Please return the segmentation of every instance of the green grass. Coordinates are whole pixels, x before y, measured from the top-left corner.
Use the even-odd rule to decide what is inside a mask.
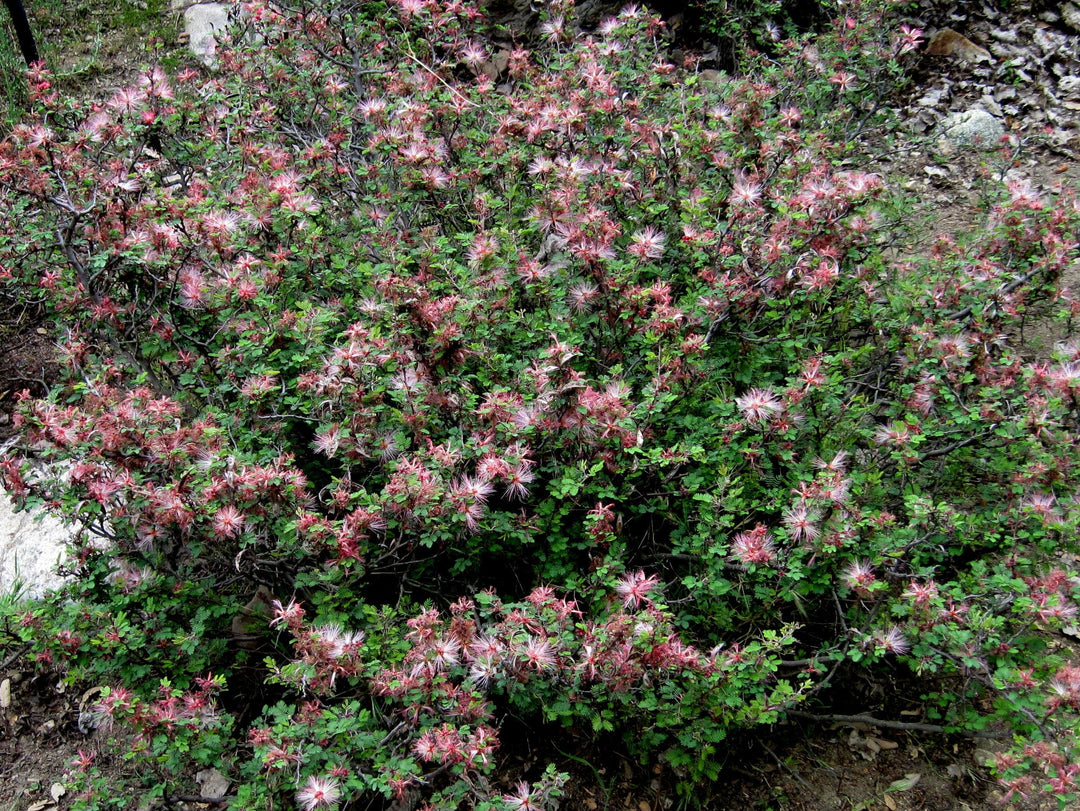
[[[0,27],[0,94],[4,100],[0,109],[0,125],[5,129],[19,117],[27,102],[27,89],[23,78],[24,62],[18,50],[17,43],[11,23],[5,9],[3,23]]]

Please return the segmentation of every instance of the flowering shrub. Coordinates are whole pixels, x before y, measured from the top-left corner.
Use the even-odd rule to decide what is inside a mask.
[[[621,579],[617,593],[628,594],[622,603],[606,600],[599,616],[587,618],[576,601],[558,597],[549,586],[533,590],[522,603],[505,604],[488,592],[452,603],[447,616],[431,608],[406,621],[404,635],[346,630],[337,624],[309,624],[303,605],[277,603],[274,621],[291,635],[294,660],[277,669],[275,678],[315,697],[298,707],[279,705],[270,710],[267,724],[251,731],[257,754],[251,768],[260,772],[302,761],[287,754],[301,752],[308,740],[320,740],[320,755],[302,760],[316,782],[329,773],[343,790],[378,792],[401,801],[425,785],[437,789],[431,801],[449,809],[493,799],[488,780],[500,742],[494,719],[507,710],[600,733],[631,727],[647,730],[637,745],[643,755],[657,750],[698,778],[716,776],[716,746],[730,726],[772,717],[796,696],[790,685],[773,679],[779,651],[794,639],[767,631],[763,640],[704,653],[680,641],[668,609],[648,596],[638,573]],[[340,681],[356,684],[359,674],[366,676],[367,699],[330,700],[350,693]],[[245,805],[272,791],[277,781],[267,780],[263,788],[253,779]],[[526,795],[544,794],[544,789],[530,789]]]
[[[927,258],[897,255],[898,213],[878,176],[837,165],[851,117],[829,118],[796,70],[864,112],[874,108],[843,60],[875,56],[885,77],[918,39],[909,28],[870,50],[872,17],[839,21],[836,57],[816,63],[794,44],[773,73],[715,80],[664,58],[661,21],[631,7],[590,35],[575,34],[571,5],[550,3],[538,45],[494,51],[472,6],[400,0],[381,13],[342,1],[317,8],[254,2],[214,75],[152,71],[99,106],[65,103],[42,72],[30,76],[40,115],[17,126],[0,149],[0,212],[19,227],[0,235],[0,269],[5,295],[38,301],[56,316],[68,379],[46,399],[21,403],[22,446],[1,467],[6,488],[27,503],[45,501],[84,527],[74,602],[29,613],[24,630],[41,658],[134,688],[165,678],[185,692],[210,670],[229,678],[250,659],[213,635],[259,584],[279,597],[262,628],[267,681],[281,692],[234,742],[240,803],[332,807],[362,796],[409,797],[436,807],[528,808],[556,802],[562,778],[554,772],[516,789],[496,773],[500,713],[511,711],[593,733],[618,733],[642,761],[665,757],[690,793],[718,774],[717,744],[730,729],[774,721],[854,672],[910,672],[938,729],[971,732],[1004,718],[1031,742],[1001,768],[1062,761],[1049,790],[1071,794],[1077,678],[1044,649],[1044,634],[1075,614],[1073,586],[1052,558],[1075,534],[1076,395],[1080,350],[1070,341],[1032,357],[1019,340],[1030,317],[1071,319],[1076,305],[1056,284],[1076,255],[1077,204],[1013,182],[996,198],[975,240],[940,239]],[[118,653],[129,637],[184,640],[196,658],[186,667],[157,652]],[[128,733],[166,749],[149,712],[119,718]],[[171,614],[130,618],[142,594],[162,595]],[[156,783],[182,780],[182,765],[168,760]],[[1011,788],[1026,790],[1032,775],[1006,771]]]

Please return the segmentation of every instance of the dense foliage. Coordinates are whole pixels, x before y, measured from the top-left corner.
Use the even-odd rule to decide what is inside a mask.
[[[904,678],[919,686],[933,726],[965,733],[1006,720],[1024,739],[999,765],[1011,792],[1041,785],[1071,796],[1080,676],[1046,649],[1047,633],[1074,616],[1074,586],[1054,560],[1074,539],[1080,345],[1065,340],[1077,305],[1057,284],[1076,256],[1077,203],[1016,180],[989,189],[983,230],[909,256],[903,206],[880,178],[850,165],[847,139],[879,122],[878,109],[920,36],[870,4],[850,4],[823,34],[780,41],[738,78],[667,61],[661,21],[633,6],[588,34],[576,31],[571,5],[549,3],[536,41],[499,46],[479,11],[460,2],[288,4],[255,1],[213,73],[152,71],[99,106],[62,100],[43,70],[30,75],[38,110],[0,146],[0,261],[3,294],[47,307],[58,328],[67,379],[46,398],[21,403],[22,442],[2,465],[5,487],[28,504],[46,502],[83,528],[71,587],[20,617],[41,665],[112,685],[83,721],[106,729],[127,761],[144,798],[188,793],[195,768],[214,765],[238,783],[236,808],[325,807],[386,796],[442,808],[553,808],[565,779],[551,769],[516,786],[499,769],[499,720],[509,714],[618,740],[640,760],[670,763],[686,796],[702,796],[724,760],[720,743],[733,729],[774,722],[794,707],[828,710],[829,688],[853,679]],[[124,803],[96,755],[73,764],[84,809]],[[1052,349],[1022,340],[1032,320],[1063,340]]]

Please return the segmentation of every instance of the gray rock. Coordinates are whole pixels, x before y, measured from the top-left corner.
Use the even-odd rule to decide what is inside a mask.
[[[1003,125],[989,113],[980,109],[973,109],[965,112],[949,115],[939,123],[939,131],[947,140],[959,146],[981,146],[985,148],[994,148],[1005,132]]]
[[[999,103],[995,100],[993,96],[987,93],[981,97],[980,102],[981,106],[994,117],[999,118],[1003,116],[1003,112]]]
[[[201,795],[205,797],[222,797],[226,795],[231,784],[227,778],[215,769],[205,769],[198,772],[196,776],[196,781],[199,785],[201,790]]]
[[[1039,28],[1036,28],[1033,34],[1033,40],[1035,44],[1045,56],[1055,53],[1065,44],[1065,36]]]
[[[1080,9],[1073,2],[1067,2],[1062,4],[1061,9],[1061,18],[1069,27],[1080,33]]]
[[[948,87],[939,87],[929,91],[916,101],[916,104],[923,107],[938,107],[948,98]]]
[[[1068,75],[1070,76],[1063,76],[1058,84],[1058,88],[1061,93],[1067,96],[1075,96],[1080,95],[1080,76]]]
[[[1054,128],[1049,134],[1048,139],[1053,146],[1059,149],[1066,149],[1072,146],[1075,138],[1075,134],[1067,129],[1059,128]]]
[[[999,42],[991,42],[988,47],[991,55],[1001,60],[1007,60],[1016,56],[1020,51],[1017,47]]]

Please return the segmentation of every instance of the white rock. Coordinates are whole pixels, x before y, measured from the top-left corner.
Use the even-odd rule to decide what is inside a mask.
[[[225,31],[229,24],[229,15],[227,7],[223,3],[209,2],[185,6],[184,11],[184,23],[190,49],[207,67],[213,67],[216,62],[217,37]]]
[[[996,147],[998,141],[1005,133],[1003,125],[989,113],[980,109],[973,109],[965,112],[952,114],[943,119],[939,125],[939,132],[948,140],[958,145],[967,146],[977,145],[990,149]]]
[[[21,581],[26,596],[39,596],[47,590],[61,586],[64,581],[56,573],[57,564],[64,559],[66,543],[72,532],[54,517],[41,511],[16,513],[13,500],[0,489],[0,594],[7,594]]]

